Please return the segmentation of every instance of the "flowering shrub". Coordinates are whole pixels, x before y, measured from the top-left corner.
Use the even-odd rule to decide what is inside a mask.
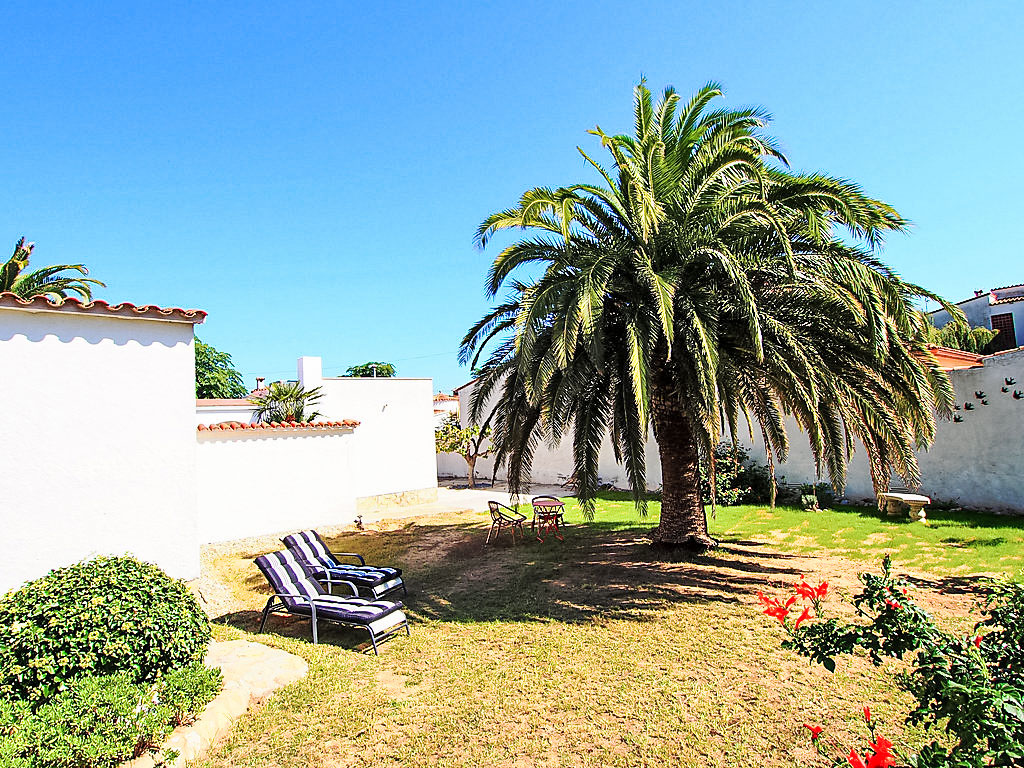
[[[916,705],[907,716],[907,722],[945,731],[950,747],[933,740],[901,764],[920,768],[980,768],[984,766],[1024,766],[1024,584],[993,582],[986,586],[981,605],[984,617],[970,637],[957,636],[940,629],[929,615],[909,598],[910,583],[893,575],[889,556],[883,560],[881,575],[861,574],[864,589],[852,600],[859,622],[849,623],[821,616],[821,601],[827,591],[827,583],[813,589],[805,582],[797,586],[797,594],[784,602],[758,593],[766,614],[778,619],[789,635],[783,645],[835,671],[835,657],[862,649],[877,666],[886,658],[908,659],[914,667],[897,681],[916,698]],[[892,743],[875,735],[869,709],[864,712],[874,740],[862,755],[855,750],[838,763],[860,768],[884,768],[897,765]],[[788,620],[798,599],[811,602],[794,621]],[[819,751],[823,749],[819,726],[807,726]]]

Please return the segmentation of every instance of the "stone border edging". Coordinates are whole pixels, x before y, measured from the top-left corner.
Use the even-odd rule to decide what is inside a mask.
[[[204,663],[209,667],[220,667],[223,675],[223,688],[191,725],[177,727],[168,737],[156,753],[149,753],[122,764],[120,768],[183,768],[187,761],[193,761],[203,755],[229,732],[234,722],[254,704],[265,700],[275,691],[306,676],[309,667],[306,661],[292,654],[257,643],[243,640],[234,640],[225,642],[212,642]],[[174,760],[164,760],[161,753],[167,750],[176,750],[179,754]]]

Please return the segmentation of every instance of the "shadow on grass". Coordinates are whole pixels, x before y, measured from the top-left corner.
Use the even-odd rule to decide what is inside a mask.
[[[585,623],[621,619],[650,621],[674,604],[739,604],[771,582],[794,580],[801,572],[787,563],[792,556],[774,552],[750,552],[763,545],[738,539],[723,540],[720,547],[704,555],[672,557],[650,547],[649,525],[575,524],[564,529],[564,543],[550,536],[543,544],[531,538],[526,525],[527,539],[513,546],[507,537],[496,544],[485,545],[487,524],[481,523],[441,524],[410,523],[395,530],[329,538],[332,550],[361,551],[370,564],[383,562],[373,556],[387,551],[395,554],[386,563],[401,566],[409,594],[403,601],[413,619],[459,623],[501,621]],[[255,566],[234,577],[242,579],[250,605],[262,605],[271,590]],[[309,619],[271,617],[267,630],[289,636],[309,638]],[[258,627],[260,610],[253,608],[224,614],[215,620],[254,633]],[[348,646],[359,639],[359,633],[333,628],[322,640]],[[242,551],[232,557],[250,560],[263,552]]]

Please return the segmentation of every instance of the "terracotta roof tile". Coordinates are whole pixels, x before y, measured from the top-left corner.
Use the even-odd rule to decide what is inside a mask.
[[[1018,296],[1014,297],[1009,297],[1002,299],[998,299],[990,303],[994,305],[1000,305],[1023,301],[1024,301],[1024,296]]]
[[[102,299],[85,302],[71,296],[58,302],[39,295],[30,299],[23,299],[10,292],[0,293],[0,307],[4,307],[40,311],[58,311],[88,314],[161,320],[182,321],[196,324],[203,323],[208,313],[199,309],[163,308],[153,305],[143,305],[139,306],[129,303],[110,304]]]
[[[460,399],[456,396],[452,395],[448,395],[441,393],[435,394],[433,400],[436,402],[445,401],[457,401]]]
[[[983,366],[982,355],[935,345],[929,345],[928,348],[943,370],[948,371]]]
[[[198,432],[213,431],[250,430],[255,431],[280,430],[299,431],[326,431],[342,429],[352,429],[359,426],[360,422],[356,420],[347,419],[340,421],[297,422],[283,423],[276,422],[268,424],[260,423],[254,424],[235,421],[212,424],[200,424],[197,428]]]

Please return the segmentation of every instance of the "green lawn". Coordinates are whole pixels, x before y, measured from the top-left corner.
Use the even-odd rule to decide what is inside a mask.
[[[887,518],[872,507],[842,507],[814,512],[783,505],[772,509],[765,505],[741,505],[733,507],[718,507],[715,517],[709,519],[712,535],[724,541],[755,540],[791,552],[811,554],[826,553],[870,564],[876,563],[888,552],[899,566],[936,575],[1000,574],[1019,577],[1024,566],[1024,518],[959,511],[928,510],[928,523],[913,522],[906,518]],[[597,526],[610,529],[655,525],[661,504],[651,501],[647,519],[640,520],[627,493],[604,493],[594,522]],[[583,521],[582,513],[576,505],[567,508],[571,520]]]
[[[307,642],[308,624],[277,618],[268,635],[252,636],[266,588],[251,562],[253,548],[220,556],[213,564],[239,603],[215,628],[218,638],[254,638],[305,657],[311,674],[243,717],[224,744],[197,767],[284,766],[630,766],[655,765],[748,766],[828,765],[808,748],[804,721],[825,724],[829,735],[847,745],[862,735],[860,710],[869,703],[896,744],[913,747],[923,735],[901,725],[908,699],[892,683],[896,665],[878,671],[860,659],[845,660],[834,676],[779,648],[780,628],[761,614],[754,596],[758,589],[782,591],[802,576],[829,579],[840,596],[856,589],[855,571],[876,564],[885,548],[895,549],[898,561],[937,578],[969,572],[1015,571],[1023,527],[1010,519],[935,514],[932,525],[896,523],[853,509],[815,513],[750,506],[720,509],[712,527],[724,546],[707,556],[674,562],[658,561],[643,536],[659,513],[656,503],[642,522],[622,496],[608,496],[593,523],[584,523],[577,509],[570,506],[565,540],[484,547],[485,513],[391,522],[382,530],[346,533],[330,539],[333,546],[403,567],[411,589],[406,604],[414,622],[412,635],[386,643],[380,657],[353,652],[360,637],[331,629],[318,648]],[[957,589],[941,596],[921,589],[920,600],[940,616],[960,625],[970,605],[970,580],[958,576]]]

